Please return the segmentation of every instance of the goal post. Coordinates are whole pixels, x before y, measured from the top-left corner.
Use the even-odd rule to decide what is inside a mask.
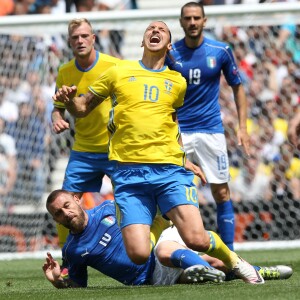
[[[183,31],[179,24],[180,8],[160,9],[158,4],[156,9],[141,9],[126,11],[71,13],[60,15],[43,15],[5,16],[0,18],[0,55],[1,59],[0,74],[0,108],[5,99],[11,109],[0,111],[0,118],[6,118],[7,132],[13,135],[17,145],[24,136],[33,140],[16,156],[18,165],[26,164],[29,159],[40,158],[40,165],[30,179],[26,177],[17,179],[12,192],[6,196],[0,196],[0,259],[28,257],[35,257],[49,249],[58,251],[55,225],[45,210],[45,198],[54,187],[60,187],[73,138],[72,131],[58,136],[52,133],[50,115],[52,104],[51,97],[54,91],[56,73],[59,66],[73,57],[66,38],[68,23],[71,19],[85,17],[91,22],[97,37],[97,49],[108,54],[118,54],[125,59],[136,60],[141,58],[142,50],[140,46],[146,26],[153,20],[163,20],[171,29],[173,42],[183,37]],[[241,5],[207,6],[205,12],[208,19],[206,30],[210,36],[228,42],[233,49],[241,68],[246,66],[240,62],[248,63],[247,68],[243,69],[247,87],[246,91],[250,101],[249,105],[251,113],[249,120],[253,141],[259,134],[260,142],[272,145],[265,149],[260,162],[269,178],[274,193],[273,197],[268,198],[234,201],[236,217],[236,248],[241,250],[264,248],[300,247],[300,199],[296,198],[297,190],[280,194],[275,180],[289,186],[300,180],[300,172],[291,168],[300,161],[299,154],[287,145],[286,136],[284,132],[289,116],[300,106],[294,91],[282,89],[283,84],[295,86],[295,81],[300,79],[300,24],[300,2]],[[243,167],[236,151],[237,147],[235,133],[236,120],[232,121],[227,97],[232,96],[224,84],[222,87],[220,101],[224,118],[228,148],[231,154],[230,158],[234,175],[241,172]],[[260,80],[275,94],[279,95],[272,109],[280,113],[280,124],[264,128],[264,135],[259,129],[269,120],[268,109],[263,107],[269,99],[254,99]],[[200,206],[206,228],[216,230],[216,209],[210,194],[199,188],[199,193],[204,199]],[[33,102],[35,107],[29,118],[40,121],[30,127],[31,135],[26,135],[21,125],[13,127],[11,123],[19,121],[24,103]],[[281,31],[291,25],[295,28],[289,34],[290,40],[278,41]],[[122,33],[116,43],[111,36],[101,35],[103,31]],[[42,149],[41,156],[32,157],[32,153],[39,153],[36,147],[38,139]],[[274,143],[269,135],[278,132],[282,135]],[[286,162],[283,158],[283,149],[288,149],[290,156]],[[271,82],[270,78],[275,71],[277,80]],[[282,105],[285,100],[289,102],[289,108]],[[5,160],[4,153],[0,152],[0,158]],[[251,79],[251,74],[260,77]],[[268,66],[268,75],[264,73]],[[274,177],[275,170],[279,178]],[[284,115],[288,109],[290,114]]]

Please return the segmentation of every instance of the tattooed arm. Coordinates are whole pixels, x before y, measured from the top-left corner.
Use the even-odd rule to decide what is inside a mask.
[[[96,97],[93,93],[89,92],[83,95],[75,97],[77,90],[76,86],[67,87],[69,86],[62,86],[55,94],[52,98],[55,101],[59,101],[64,103],[66,108],[72,116],[79,118],[87,116],[94,108],[104,101],[104,97],[102,98]]]

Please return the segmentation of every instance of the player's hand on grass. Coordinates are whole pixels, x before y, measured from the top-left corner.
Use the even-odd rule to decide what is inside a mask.
[[[60,280],[61,278],[61,272],[59,263],[55,260],[54,260],[52,256],[48,251],[46,259],[42,268],[47,279],[52,283],[54,283]]]

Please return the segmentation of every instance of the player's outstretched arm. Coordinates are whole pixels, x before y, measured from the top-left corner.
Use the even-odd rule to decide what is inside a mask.
[[[72,87],[62,85],[62,87],[58,89],[54,96],[51,98],[55,101],[64,102],[65,106],[69,113],[75,117],[80,118],[87,116],[94,108],[104,101],[105,98],[100,98],[96,97],[93,93],[89,92],[83,95],[75,97],[77,90],[77,86],[70,86]]]
[[[69,279],[64,279],[61,275],[61,271],[59,263],[55,260],[54,260],[52,256],[48,251],[46,259],[42,268],[45,275],[45,276],[49,282],[51,282],[54,287],[59,288],[72,288],[79,287],[77,284]]]
[[[69,112],[72,115],[76,117],[83,117],[85,116],[86,106],[86,101],[84,96],[75,97],[77,92],[77,87],[75,86],[70,86],[63,85],[62,87],[57,90],[53,97],[52,96],[53,101],[58,101],[64,103],[66,108]]]
[[[250,155],[250,138],[247,132],[247,101],[246,94],[244,88],[242,84],[238,84],[240,85],[232,86],[232,88],[237,109],[239,126],[237,133],[238,146],[243,146],[245,154],[248,156]]]

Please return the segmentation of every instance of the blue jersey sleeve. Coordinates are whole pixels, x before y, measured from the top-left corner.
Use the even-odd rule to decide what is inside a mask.
[[[242,79],[239,73],[239,71],[234,58],[233,53],[230,47],[229,46],[225,46],[224,48],[223,57],[222,70],[228,84],[231,86],[242,84]]]

